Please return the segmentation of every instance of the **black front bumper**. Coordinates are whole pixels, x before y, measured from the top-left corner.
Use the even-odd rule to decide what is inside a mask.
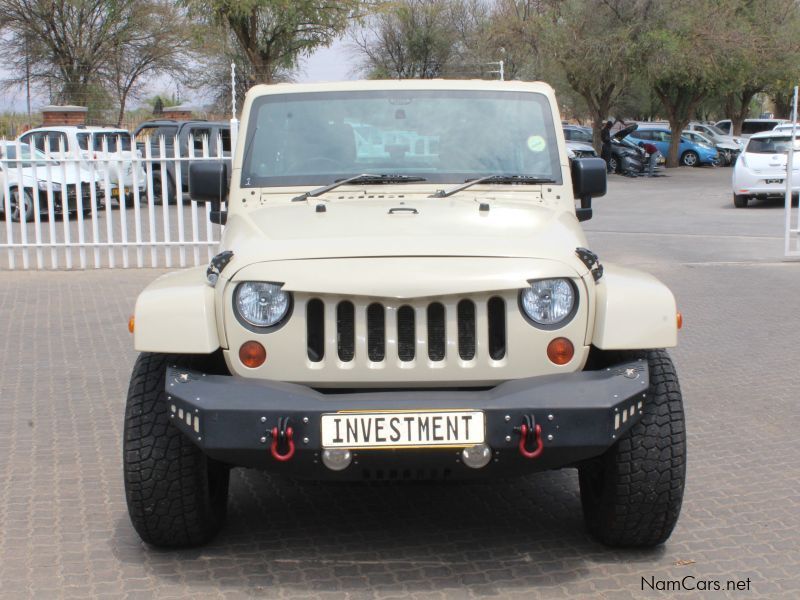
[[[174,424],[209,456],[230,465],[263,468],[310,479],[337,479],[498,476],[571,466],[602,453],[639,420],[648,387],[648,366],[644,360],[617,364],[607,369],[508,381],[486,391],[399,390],[333,394],[322,393],[302,385],[206,374],[172,366],[166,372],[167,405]],[[485,413],[485,443],[493,450],[492,460],[484,468],[471,469],[460,461],[460,448],[368,449],[353,450],[353,463],[343,471],[333,472],[321,463],[321,415],[343,411],[426,411],[479,409]],[[541,428],[543,450],[537,458],[525,458],[519,451],[519,428],[528,414]],[[289,461],[279,462],[270,452],[272,430],[280,422],[292,426],[296,452]]]

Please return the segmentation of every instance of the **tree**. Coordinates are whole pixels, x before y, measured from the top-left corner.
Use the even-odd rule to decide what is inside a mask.
[[[731,24],[739,29],[738,43],[731,51],[736,60],[729,60],[730,68],[723,92],[725,113],[732,121],[734,135],[740,135],[743,120],[748,116],[755,97],[785,78],[792,71],[796,77],[798,70],[797,65],[800,60],[800,11],[796,0],[749,0],[738,3],[735,21]]]
[[[641,11],[641,3],[634,0],[550,0],[543,11],[528,18],[525,34],[534,50],[551,58],[562,72],[564,80],[585,102],[593,123],[595,148],[600,148],[600,129],[642,63],[638,41],[641,19],[647,17],[647,10]]]
[[[647,29],[642,35],[643,47],[648,58],[645,71],[647,80],[661,103],[668,118],[672,134],[667,159],[667,167],[676,167],[679,161],[680,134],[686,127],[702,101],[717,90],[723,88],[736,60],[735,49],[740,42],[741,30],[731,24],[736,23],[736,4],[723,0],[708,0],[694,5],[690,12],[680,0],[660,0],[652,5],[653,9],[646,23]]]
[[[183,12],[170,2],[152,0],[140,4],[126,31],[110,45],[108,59],[100,69],[116,98],[118,106],[117,126],[122,123],[128,99],[139,95],[146,80],[156,73],[167,74],[180,78],[186,75],[192,52],[192,29]]]
[[[250,84],[274,82],[280,71],[295,68],[299,56],[308,55],[319,47],[328,45],[344,32],[351,20],[358,15],[362,0],[184,0],[194,14],[198,15],[208,23],[223,28],[231,34],[237,46],[238,54],[246,62],[251,79]]]
[[[27,60],[30,64],[32,81],[54,87],[61,102],[91,106],[102,98],[103,82],[99,74],[118,39],[124,39],[127,35],[139,3],[132,0],[63,0],[56,2],[49,0],[1,0],[0,5],[0,25],[5,33],[2,39],[2,48],[7,68],[13,72],[24,74]],[[27,44],[28,52],[19,52]],[[20,82],[19,77],[11,82]]]
[[[398,0],[387,4],[367,21],[365,25],[353,38],[356,47],[364,56],[364,68],[370,78],[438,78],[456,52],[457,33],[451,10],[454,4],[445,0]]]

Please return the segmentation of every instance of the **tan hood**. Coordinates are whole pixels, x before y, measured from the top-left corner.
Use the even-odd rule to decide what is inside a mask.
[[[230,216],[223,241],[224,248],[233,250],[239,267],[254,262],[284,260],[403,256],[544,258],[562,260],[578,270],[584,270],[574,254],[576,246],[586,246],[586,240],[573,215],[549,206],[539,199],[509,201],[480,198],[489,210],[480,210],[481,204],[474,197],[466,196],[457,198],[404,197],[322,201],[313,198],[303,202],[274,204],[261,209]],[[324,207],[324,212],[317,212],[318,207]]]

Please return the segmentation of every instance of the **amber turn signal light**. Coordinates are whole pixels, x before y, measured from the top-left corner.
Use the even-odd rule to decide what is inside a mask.
[[[682,314],[679,312],[677,312],[676,315],[677,328],[678,330],[682,329],[683,321]]]
[[[239,357],[242,364],[249,368],[256,368],[261,366],[266,360],[266,350],[261,343],[254,341],[247,341],[239,348]]]
[[[559,337],[552,340],[547,347],[547,355],[550,361],[557,365],[564,365],[570,362],[574,355],[574,347],[570,340],[563,337]]]
[[[135,329],[135,319],[134,315],[129,316],[128,325],[128,329],[129,333],[133,334]]]

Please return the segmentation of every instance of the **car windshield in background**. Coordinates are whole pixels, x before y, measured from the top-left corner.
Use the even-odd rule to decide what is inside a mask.
[[[168,126],[147,126],[142,128],[136,135],[136,142],[144,142],[149,139],[153,143],[158,143],[158,138],[166,138],[171,144],[178,130],[177,126]]]
[[[361,173],[420,176],[431,182],[458,182],[486,175],[513,173],[562,182],[555,130],[547,98],[542,94],[526,92],[452,90],[404,90],[400,91],[364,91],[270,95],[259,97],[254,103],[249,121],[241,183],[243,187],[323,185]]]
[[[126,132],[105,132],[103,133],[95,133],[93,136],[93,147],[95,151],[104,151],[104,144],[107,144],[107,150],[110,152],[115,152],[121,149],[123,151],[131,151],[131,140],[130,135]],[[119,144],[121,147],[117,148]]]
[[[774,137],[752,138],[748,143],[746,153],[773,154],[788,153],[790,146],[790,136],[776,136]],[[800,151],[800,138],[795,138],[794,147],[794,151]]]
[[[26,144],[20,144],[20,158],[26,162],[8,164],[8,167],[13,169],[18,165],[22,167],[30,167],[34,165],[34,162],[30,160],[32,158],[30,146]],[[33,159],[35,159],[35,166],[56,165],[60,163],[51,160],[48,161],[46,155],[38,150],[34,149]],[[9,144],[0,147],[2,157],[11,160],[17,159],[17,146]]]

